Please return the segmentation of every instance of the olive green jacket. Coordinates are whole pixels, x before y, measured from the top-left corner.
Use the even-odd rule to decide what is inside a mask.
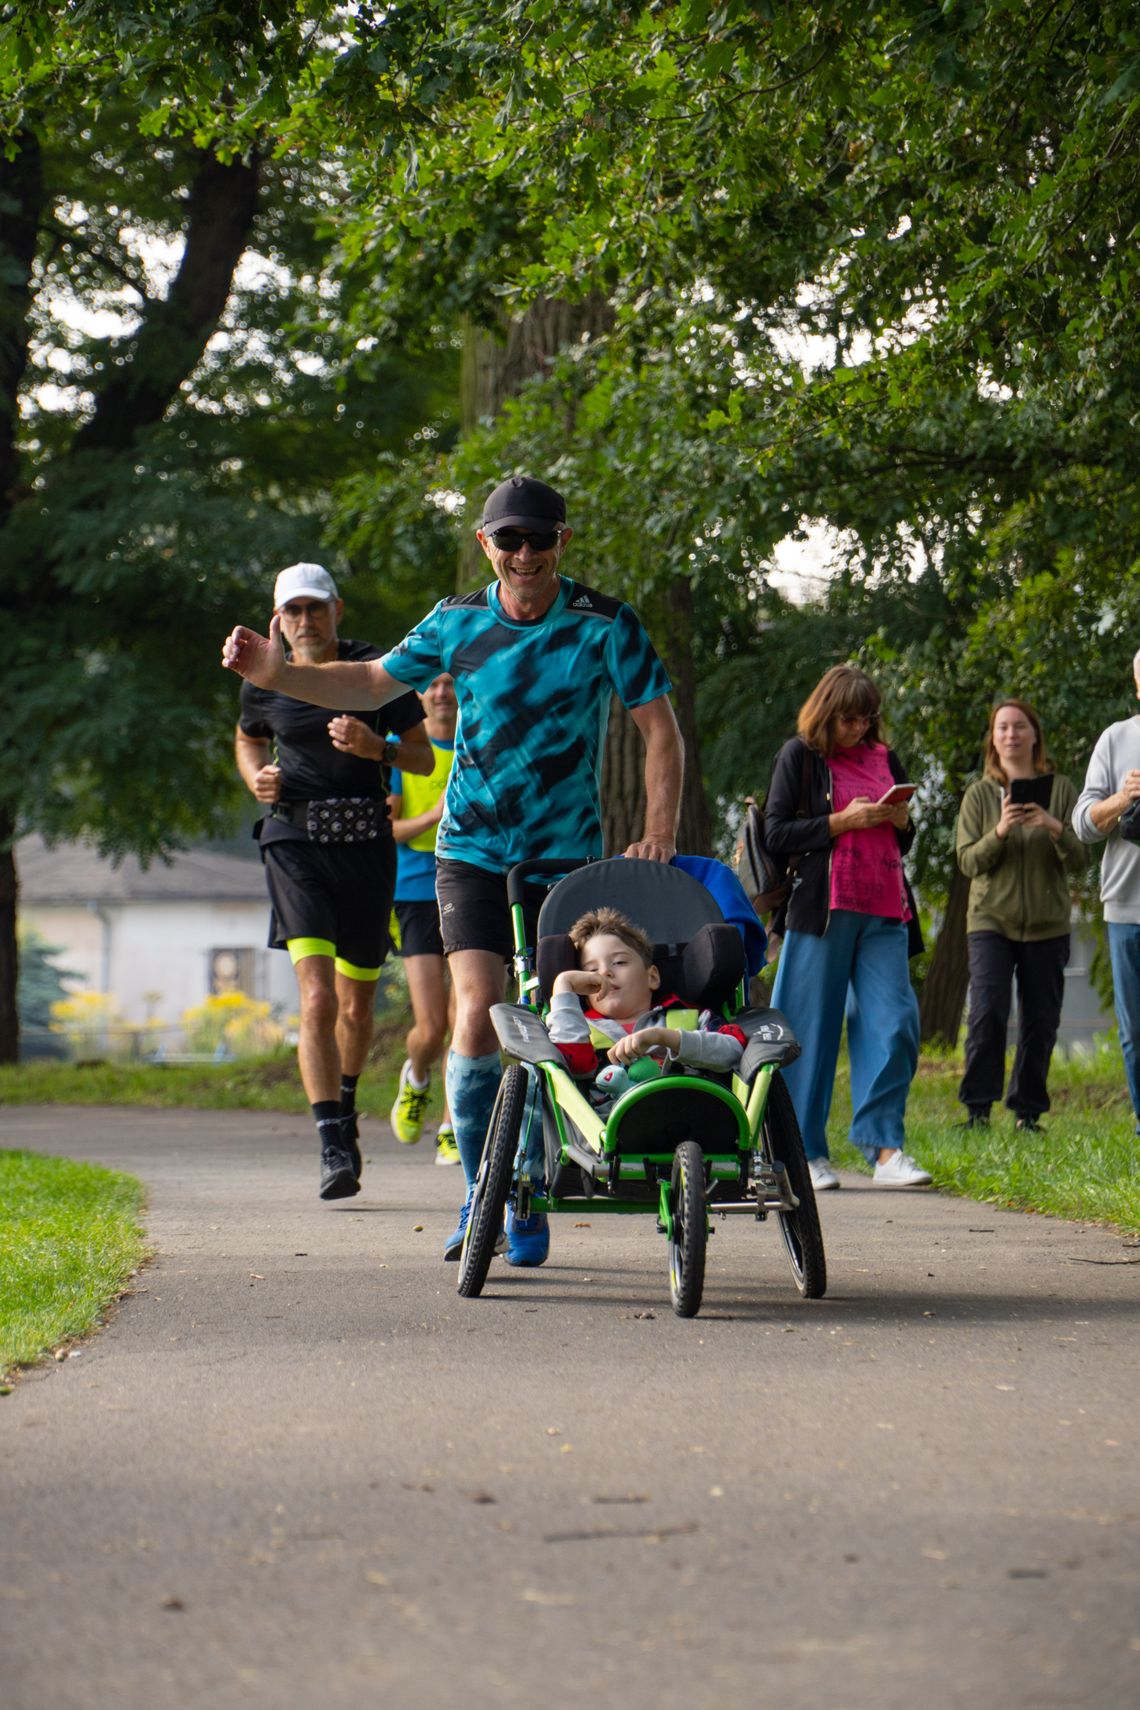
[[[966,932],[992,931],[1014,941],[1039,941],[1070,932],[1071,886],[1067,874],[1084,867],[1088,854],[1072,830],[1072,810],[1078,794],[1069,779],[1058,772],[1054,777],[1049,812],[1065,826],[1061,837],[1055,842],[1044,828],[1013,827],[1005,839],[998,839],[995,829],[1001,810],[1002,792],[997,782],[985,776],[968,786],[958,817],[956,849],[959,868],[970,880]]]

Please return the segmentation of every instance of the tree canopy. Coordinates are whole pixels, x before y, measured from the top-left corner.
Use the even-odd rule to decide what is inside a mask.
[[[66,10],[32,2],[0,12],[0,130],[8,144],[1,193],[14,213],[0,337],[0,391],[11,404],[40,337],[20,335],[64,260],[85,284],[138,274],[118,212],[194,243],[196,201],[215,201],[214,298],[171,286],[120,335],[67,334],[73,414],[37,412],[0,452],[25,587],[45,622],[14,642],[27,754],[37,719],[64,697],[43,747],[44,802],[83,803],[82,819],[126,824],[130,713],[153,712],[162,749],[186,759],[183,829],[201,820],[219,789],[216,700],[168,638],[213,634],[237,587],[210,568],[221,530],[249,569],[274,558],[277,523],[369,559],[388,553],[418,579],[449,550],[436,492],[468,494],[512,467],[539,467],[568,490],[580,519],[575,564],[653,612],[693,673],[711,793],[727,797],[761,786],[772,743],[823,662],[858,651],[882,679],[898,743],[929,776],[927,858],[945,885],[946,833],[994,694],[1017,690],[1039,701],[1059,760],[1075,771],[1107,712],[1123,708],[1137,629],[1137,259],[1140,18],[1123,0],[841,0],[790,7],[721,0],[539,0],[225,6],[213,0],[84,0]],[[607,313],[449,455],[444,401],[460,317],[492,330],[546,302],[595,300]],[[814,629],[772,595],[767,576],[777,542],[821,519],[837,532],[845,558]],[[208,327],[227,253],[245,254],[251,235],[283,271],[246,283],[236,264],[213,324],[235,340],[224,361]],[[371,439],[377,384],[394,387],[427,436]],[[34,662],[54,635],[85,672],[36,698]],[[185,717],[146,707],[147,659],[158,649]],[[93,723],[91,750],[116,762],[106,781],[67,739]],[[126,445],[106,437],[115,404],[135,413]],[[153,825],[162,791],[139,779],[132,790]],[[113,491],[92,473],[119,458]],[[153,597],[122,611],[128,585]]]

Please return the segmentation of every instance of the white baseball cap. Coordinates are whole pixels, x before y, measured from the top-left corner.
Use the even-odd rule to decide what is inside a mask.
[[[277,576],[274,589],[274,608],[280,611],[290,600],[305,596],[324,601],[338,600],[339,596],[335,581],[329,572],[317,564],[301,562],[284,569]]]

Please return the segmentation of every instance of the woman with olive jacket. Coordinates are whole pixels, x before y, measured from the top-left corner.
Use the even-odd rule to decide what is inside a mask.
[[[1014,976],[1018,987],[1018,1039],[1006,1103],[1015,1115],[1017,1129],[1037,1131],[1041,1114],[1048,1110],[1047,1073],[1061,1017],[1064,970],[1070,954],[1071,878],[1088,857],[1071,824],[1077,791],[1067,776],[1052,774],[1047,804],[1013,801],[1010,786],[1014,779],[1029,780],[1049,772],[1040,720],[1032,705],[1015,698],[1001,702],[991,711],[984,753],[984,776],[967,787],[959,814],[956,843],[959,868],[970,881],[967,917],[969,1004],[964,1074],[958,1095],[968,1112],[967,1126],[986,1126],[992,1104],[1002,1098],[1008,1022]]]
[[[815,1190],[836,1189],[840,1182],[829,1164],[826,1131],[841,1034],[846,1011],[853,1111],[850,1138],[872,1164],[877,1185],[895,1187],[927,1186],[931,1179],[904,1151],[905,1106],[918,1059],[919,1029],[917,1001],[909,978],[908,955],[922,946],[901,861],[913,838],[907,804],[881,805],[881,797],[907,774],[880,734],[878,689],[865,673],[847,664],[829,669],[798,713],[798,734],[778,755],[765,808],[765,837],[772,854],[798,857],[773,997],[803,1048],[800,1058],[781,1070],[794,1103]]]

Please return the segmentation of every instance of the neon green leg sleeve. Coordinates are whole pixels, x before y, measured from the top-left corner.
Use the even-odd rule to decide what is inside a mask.
[[[302,959],[312,956],[323,956],[335,959],[335,946],[331,941],[310,937],[300,937],[287,940],[286,947],[294,965]]]
[[[335,961],[336,972],[351,980],[366,983],[375,982],[378,978],[381,971],[380,967],[374,968],[361,968],[349,963],[338,956]]]

